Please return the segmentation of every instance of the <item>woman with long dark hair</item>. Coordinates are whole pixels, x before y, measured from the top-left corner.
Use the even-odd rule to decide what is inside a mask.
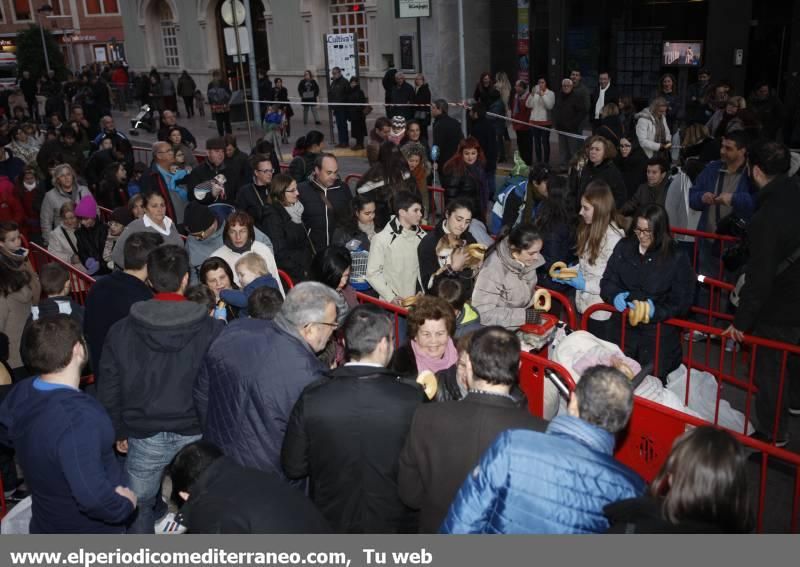
[[[478,275],[472,296],[472,305],[479,313],[483,325],[497,325],[514,329],[534,320],[535,312],[531,307],[537,280],[536,270],[546,262],[541,255],[543,239],[540,233],[530,224],[519,224],[509,231],[507,226],[494,245],[486,253],[483,266]]]
[[[375,221],[376,205],[374,196],[369,194],[357,194],[351,202],[352,214],[340,222],[333,235],[333,243],[344,246],[354,251],[360,250],[369,252],[370,243],[376,233]]]
[[[647,494],[639,498],[624,500],[606,506],[604,511],[611,525],[609,533],[750,533],[754,526],[753,497],[747,477],[747,460],[743,448],[729,432],[709,426],[692,428],[676,440],[664,465],[651,483]]]
[[[377,161],[361,178],[356,188],[357,194],[365,194],[370,195],[376,200],[376,209],[375,226],[377,231],[382,230],[389,221],[394,209],[394,196],[403,190],[418,194],[416,183],[410,172],[405,158],[397,145],[390,142],[384,142],[380,147]]]
[[[686,254],[681,251],[671,236],[668,215],[662,206],[653,203],[638,212],[626,238],[619,243],[608,261],[600,286],[601,297],[605,302],[610,303],[620,312],[636,307],[634,301],[646,302],[647,306],[647,316],[643,322],[629,328],[626,333],[625,352],[644,366],[652,362],[655,366],[653,374],[663,378],[680,366],[682,355],[679,330],[671,325],[661,325],[659,341],[659,359],[655,361],[657,330],[656,324],[671,318],[684,316],[689,310],[693,302],[695,276]]]
[[[548,272],[552,264],[557,261],[563,261],[568,264],[572,264],[575,260],[575,253],[576,241],[574,217],[568,212],[566,205],[567,186],[566,179],[561,176],[551,175],[543,185],[544,195],[537,208],[535,216],[531,221],[525,220],[524,222],[532,222],[533,226],[543,237],[542,255],[546,263],[537,269],[539,285],[566,294],[571,294],[572,288],[566,284],[555,281],[550,277]]]
[[[456,154],[443,166],[441,183],[444,189],[446,202],[456,198],[468,200],[471,205],[471,210],[474,218],[485,220],[485,204],[488,200],[488,194],[489,186],[485,167],[486,159],[480,144],[476,138],[471,136],[460,141]]]
[[[98,186],[97,195],[96,193],[98,205],[112,210],[116,208],[127,204],[127,190],[128,184],[127,173],[123,164],[119,162],[111,162],[103,169],[103,176]]]
[[[316,254],[313,259],[309,271],[309,280],[318,282],[326,285],[337,292],[339,299],[337,303],[337,311],[340,322],[350,309],[358,305],[358,301],[355,290],[351,287],[349,280],[352,267],[352,260],[349,250],[343,246],[333,245]]]
[[[464,265],[469,257],[464,248],[468,245],[477,243],[474,237],[468,230],[472,219],[469,201],[454,199],[448,203],[445,212],[445,216],[436,226],[433,231],[428,232],[417,247],[420,269],[420,276],[424,290],[429,291],[434,287],[434,279],[441,274],[450,273],[471,281],[476,272]]]

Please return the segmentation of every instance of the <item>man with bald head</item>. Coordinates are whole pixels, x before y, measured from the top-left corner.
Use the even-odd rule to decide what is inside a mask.
[[[171,128],[176,127],[181,131],[182,141],[193,150],[198,146],[195,138],[188,129],[177,124],[177,118],[175,113],[170,110],[165,110],[161,112],[161,126],[156,137],[160,141],[166,141],[168,138],[169,132]]]
[[[176,191],[170,191],[169,187],[172,183],[173,175],[169,170],[175,161],[174,152],[170,143],[159,141],[152,144],[152,162],[149,170],[144,173],[141,180],[141,189],[142,193],[156,192],[164,198],[167,210],[167,215],[175,222],[180,224],[183,220],[183,211],[186,205]]]
[[[93,139],[93,143],[97,148],[106,136],[112,137],[112,141],[117,138],[128,139],[125,135],[117,130],[112,116],[106,115],[100,119],[99,127],[100,125],[100,133]]]

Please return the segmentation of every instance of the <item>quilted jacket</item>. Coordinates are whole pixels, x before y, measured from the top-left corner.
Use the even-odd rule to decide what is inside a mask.
[[[610,527],[603,513],[604,506],[618,500],[640,496],[646,485],[635,472],[613,458],[615,438],[612,434],[573,416],[558,416],[551,421],[545,433],[522,430],[508,430],[499,436],[461,487],[440,530],[444,533],[603,533]]]
[[[205,439],[215,444],[228,456],[243,466],[283,475],[280,458],[282,445],[290,414],[305,387],[323,376],[325,369],[305,341],[284,322],[279,314],[275,321],[239,319],[229,325],[212,345],[206,356],[194,387],[194,397]]]

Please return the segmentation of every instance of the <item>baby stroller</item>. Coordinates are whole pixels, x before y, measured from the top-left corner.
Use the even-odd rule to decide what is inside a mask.
[[[141,128],[145,129],[149,133],[153,133],[156,128],[155,115],[153,108],[148,104],[143,104],[140,110],[135,117],[131,118],[131,125],[132,129],[128,132],[132,135],[137,136],[139,135],[138,129]]]
[[[289,144],[288,136],[286,118],[284,113],[280,107],[270,106],[262,119],[262,127],[265,132],[264,139],[269,140],[273,145],[279,154],[279,158],[282,159],[280,148],[282,143]]]

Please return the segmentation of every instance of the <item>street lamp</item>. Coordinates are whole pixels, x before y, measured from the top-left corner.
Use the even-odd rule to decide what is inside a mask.
[[[53,8],[49,4],[45,4],[38,9],[37,12],[40,16],[40,30],[42,45],[44,56],[46,68],[49,77],[50,71],[50,66],[45,37],[44,32],[44,24],[42,17],[46,18],[53,13]]]

